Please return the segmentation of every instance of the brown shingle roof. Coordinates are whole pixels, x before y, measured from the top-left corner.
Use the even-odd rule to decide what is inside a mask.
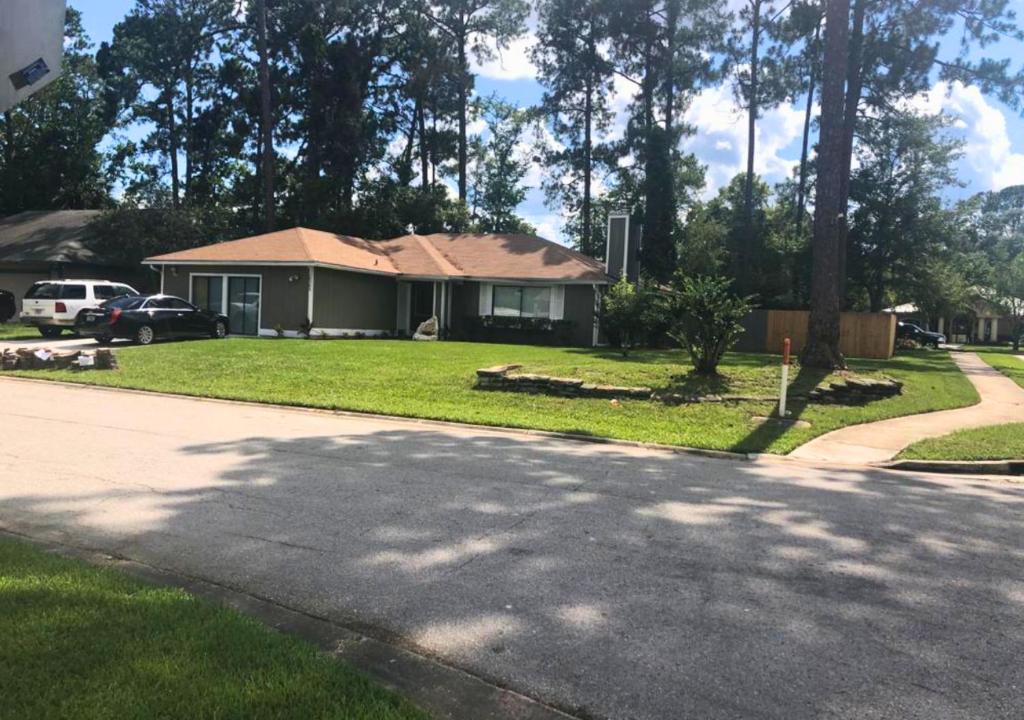
[[[480,279],[555,280],[602,283],[608,280],[601,262],[536,236],[505,234],[454,234],[408,235],[386,240],[374,241],[301,228],[286,230],[148,258],[145,262],[156,263],[190,262],[195,263],[315,263],[388,274],[431,277],[459,277]]]
[[[374,243],[358,238],[302,228],[294,228],[261,235],[239,239],[147,258],[145,262],[152,263],[199,262],[215,264],[220,263],[320,263],[358,270],[394,274],[399,273],[385,252]]]

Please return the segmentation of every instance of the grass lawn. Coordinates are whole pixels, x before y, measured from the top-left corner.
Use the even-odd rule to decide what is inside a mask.
[[[0,676],[3,689],[0,716],[14,718],[324,718],[380,720],[426,720],[427,715],[311,646],[272,631],[253,620],[175,590],[149,586],[114,571],[51,555],[21,542],[0,539]]]
[[[627,358],[608,350],[446,342],[424,343],[396,340],[315,341],[232,338],[220,341],[197,341],[118,350],[119,372],[25,371],[23,376],[214,397],[587,434],[615,438],[714,449],[785,453],[818,434],[850,424],[977,403],[977,393],[944,352],[918,351],[902,354],[890,361],[851,361],[852,369],[870,376],[886,375],[905,381],[904,395],[859,407],[789,404],[795,416],[812,423],[810,428],[754,423],[751,416],[771,414],[773,402],[709,403],[672,407],[646,400],[623,401],[617,407],[605,400],[560,398],[473,389],[476,368],[511,362],[524,364],[523,371],[581,378],[595,382],[758,396],[776,394],[780,370],[778,356],[733,353],[721,368],[724,378],[712,381],[694,379],[687,357],[680,351],[637,351]],[[793,393],[802,393],[830,377],[806,369],[795,374]]]
[[[39,331],[34,328],[16,323],[0,323],[0,341],[7,341],[31,339],[41,339]]]
[[[921,441],[910,446],[900,453],[897,459],[956,460],[1011,460],[1024,459],[1024,423],[1007,424],[964,430],[940,437]]]

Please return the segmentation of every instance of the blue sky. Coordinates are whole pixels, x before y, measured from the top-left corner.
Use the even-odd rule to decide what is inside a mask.
[[[954,132],[966,140],[965,154],[958,167],[962,188],[952,188],[947,192],[950,199],[1024,183],[1024,119],[993,98],[986,97],[972,87],[947,86],[938,82],[931,91],[914,100],[914,105],[930,112],[943,110],[957,117]],[[695,99],[685,118],[699,130],[683,143],[684,149],[693,153],[708,167],[705,195],[711,195],[745,166],[746,138],[745,116],[736,106],[728,85],[707,90]],[[758,127],[757,171],[771,184],[785,178],[799,159],[803,109],[797,106],[783,106],[766,112]],[[536,81],[528,50],[533,38],[528,34],[502,53],[501,58],[477,67],[476,92],[485,95],[493,93],[524,106],[537,103],[543,90]],[[71,0],[70,4],[82,11],[85,28],[95,44],[110,39],[113,27],[134,4],[133,0]],[[546,207],[539,187],[542,169],[534,168],[527,180],[532,189],[518,211],[545,236],[561,240],[561,222],[559,210]],[[991,51],[994,55],[1014,58],[1014,67],[1024,55],[1024,46],[1014,41],[1008,41]],[[614,103],[620,120],[611,132],[621,132],[629,89],[623,82]],[[1013,0],[1019,15],[1024,16],[1024,0]],[[741,0],[726,0],[730,6],[738,6]]]

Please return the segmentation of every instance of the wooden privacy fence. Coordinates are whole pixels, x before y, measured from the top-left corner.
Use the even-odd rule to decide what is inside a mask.
[[[799,354],[807,341],[809,310],[755,310],[745,320],[746,331],[739,341],[736,350],[780,353],[786,336],[792,340],[792,353]],[[895,349],[896,315],[888,313],[842,313],[840,325],[840,348],[844,355],[851,357],[886,359],[892,357]]]

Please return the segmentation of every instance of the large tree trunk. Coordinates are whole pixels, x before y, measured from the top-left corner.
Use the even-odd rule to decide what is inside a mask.
[[[592,75],[596,53],[596,44],[594,36],[593,15],[588,30],[588,65],[585,81],[584,128],[584,155],[582,213],[582,235],[579,249],[586,254],[593,255],[595,250],[592,237],[592,151],[593,95]]]
[[[811,305],[807,342],[800,361],[806,366],[830,369],[846,366],[839,347],[841,302],[840,297],[840,253],[841,227],[845,210],[842,204],[842,174],[850,169],[843,167],[844,83],[847,73],[850,0],[827,0],[818,161],[818,174],[813,227]]]
[[[847,275],[849,222],[847,216],[850,188],[850,174],[858,111],[862,90],[863,34],[866,0],[855,0],[851,35],[849,45],[843,131],[843,148],[840,196],[841,200],[840,251],[840,302],[845,303]]]
[[[458,47],[459,79],[458,156],[458,187],[459,199],[465,202],[467,198],[467,173],[468,151],[467,142],[468,70],[466,66],[466,44],[467,40],[463,35],[457,39]]]
[[[186,92],[185,107],[185,146],[184,150],[185,160],[184,204],[187,208],[191,203],[191,194],[193,185],[194,161],[193,149],[194,137],[194,85],[193,72],[191,68],[187,72],[185,83]]]
[[[429,188],[429,152],[426,134],[425,109],[424,107],[425,103],[421,103],[417,120],[418,124],[419,144],[419,151],[421,182],[421,187],[425,191]]]
[[[261,138],[261,173],[262,177],[264,228],[266,232],[272,232],[275,228],[275,213],[276,209],[275,190],[275,177],[273,135],[273,123],[271,105],[271,87],[268,44],[266,0],[258,0],[257,35],[259,62]]]

